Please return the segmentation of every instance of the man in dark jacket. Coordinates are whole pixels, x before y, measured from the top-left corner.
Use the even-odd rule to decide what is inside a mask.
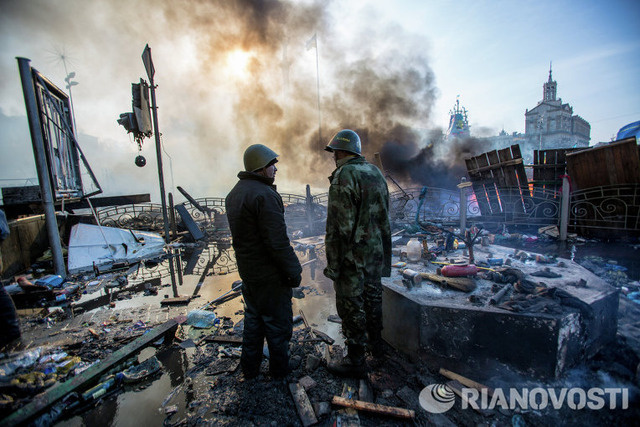
[[[281,197],[273,184],[276,171],[277,154],[263,144],[256,144],[247,148],[244,154],[245,171],[238,173],[239,181],[226,197],[225,203],[239,274],[244,283],[242,288],[245,305],[241,368],[246,379],[254,378],[259,374],[265,337],[269,350],[269,371],[273,378],[283,378],[289,373],[289,344],[292,334],[292,289],[300,285],[302,268],[288,238],[284,216],[284,206]]]
[[[342,329],[348,353],[342,360],[329,363],[327,368],[334,373],[353,376],[361,376],[366,372],[365,351],[367,347],[374,356],[379,358],[382,342],[382,291],[381,276],[390,276],[391,266],[391,236],[389,218],[389,193],[385,178],[377,167],[367,162],[361,155],[361,142],[356,132],[346,128],[335,135],[325,149],[335,155],[336,167],[330,178],[330,184],[325,238],[327,266],[323,274],[334,281],[337,311],[342,320]]]

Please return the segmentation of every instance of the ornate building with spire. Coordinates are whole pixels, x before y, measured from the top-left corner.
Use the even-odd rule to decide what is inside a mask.
[[[550,66],[548,81],[543,84],[543,98],[534,109],[525,111],[525,139],[527,143],[526,150],[531,150],[585,147],[589,146],[591,128],[589,123],[579,116],[573,114],[573,108],[567,103],[563,104],[561,98],[557,98],[557,82],[552,79],[552,71]]]

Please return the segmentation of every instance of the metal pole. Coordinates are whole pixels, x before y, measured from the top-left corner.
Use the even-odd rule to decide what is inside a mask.
[[[172,193],[168,193],[169,203],[169,211],[171,227],[172,238],[175,239],[177,236],[177,227],[176,222],[174,205]]]
[[[316,52],[316,63],[317,85],[317,104],[319,120],[319,137],[320,149],[323,146],[321,132],[321,114],[320,103],[319,80],[319,61],[318,50],[317,37],[316,39],[316,44],[315,48]]]
[[[568,176],[562,176],[562,196],[561,200],[560,223],[560,241],[566,241],[567,237],[568,222],[569,216],[570,187],[569,182]]]
[[[461,177],[461,182],[457,186],[460,192],[460,210],[459,214],[460,220],[460,234],[465,237],[467,214],[467,208],[468,210],[467,201],[467,188],[473,184],[471,182],[467,182],[465,177]]]
[[[66,272],[55,211],[49,171],[47,165],[45,151],[44,141],[41,130],[36,100],[35,89],[33,84],[32,73],[29,59],[17,57],[22,84],[36,166],[38,175],[49,241],[51,247],[55,274],[65,278]]]
[[[159,180],[160,194],[162,208],[165,242],[169,244],[170,240],[169,223],[167,211],[163,173],[160,133],[158,127],[157,107],[153,74],[153,72],[148,72],[148,76],[150,80],[153,122],[154,132],[156,147],[157,163]],[[173,250],[169,247],[169,266],[174,297],[178,297],[173,260]],[[151,51],[147,44],[145,52],[148,56],[149,65],[152,67]],[[145,68],[147,65],[145,62]]]
[[[170,243],[169,224],[166,203],[162,161],[161,147],[160,134],[158,128],[157,110],[154,81],[152,77],[150,77],[150,84],[152,103],[152,107],[154,128],[154,132],[156,147],[157,162],[159,181],[160,194],[164,226],[165,243]]]
[[[314,236],[314,226],[313,197],[312,197],[309,183],[306,186],[306,199],[305,197],[306,216],[308,227],[308,233],[303,237]]]

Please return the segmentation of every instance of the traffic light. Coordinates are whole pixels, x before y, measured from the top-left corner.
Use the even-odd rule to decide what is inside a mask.
[[[149,96],[149,85],[141,78],[139,84],[132,83],[132,100],[133,110],[137,121],[138,131],[149,138],[152,134],[152,130],[150,109]]]
[[[134,138],[140,145],[145,137],[150,137],[153,133],[151,119],[149,97],[149,86],[142,78],[139,83],[132,83],[132,106],[133,112],[123,113],[117,121],[121,125],[126,129],[128,133],[133,133]]]
[[[120,118],[116,121],[126,129],[128,133],[134,133],[134,137],[138,137],[138,127],[135,114],[128,111],[128,113],[124,113],[120,114]]]

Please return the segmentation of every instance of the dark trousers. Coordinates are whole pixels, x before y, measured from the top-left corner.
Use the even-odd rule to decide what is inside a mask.
[[[264,338],[266,338],[269,351],[269,371],[273,377],[282,377],[287,375],[289,371],[288,363],[289,359],[289,342],[292,336],[293,323],[292,318],[292,290],[276,279],[259,283],[243,283],[243,296],[245,305],[243,339],[241,359],[241,368],[246,377],[251,378],[259,375],[263,351]]]
[[[2,347],[21,336],[20,328],[15,306],[13,300],[1,284],[0,285],[0,347]]]

